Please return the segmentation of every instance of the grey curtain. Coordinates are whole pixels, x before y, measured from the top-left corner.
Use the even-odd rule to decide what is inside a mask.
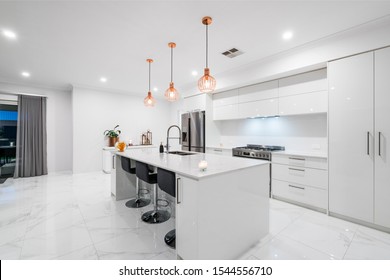
[[[17,129],[16,152],[16,162],[14,178],[23,177],[27,177],[45,175],[47,174],[47,144],[46,121],[46,97],[41,97],[21,95],[18,98],[18,118]]]

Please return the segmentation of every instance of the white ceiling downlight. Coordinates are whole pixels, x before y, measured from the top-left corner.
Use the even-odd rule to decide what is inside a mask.
[[[100,80],[100,82],[105,83],[107,82],[107,78],[105,77],[101,77]]]
[[[24,71],[20,74],[24,77],[30,77],[31,76],[29,72]]]
[[[293,32],[291,31],[285,31],[282,36],[283,39],[286,40],[290,40],[293,36]]]
[[[16,33],[12,31],[7,29],[3,29],[2,32],[3,36],[9,39],[16,39],[17,37]]]

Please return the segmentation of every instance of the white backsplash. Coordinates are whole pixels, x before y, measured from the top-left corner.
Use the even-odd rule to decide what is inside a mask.
[[[327,153],[327,114],[315,114],[313,115],[307,115],[291,116],[275,118],[265,118],[224,121],[220,122],[220,146],[229,148],[231,147],[244,146],[248,144],[277,145],[285,146],[287,150],[307,151],[323,153]]]

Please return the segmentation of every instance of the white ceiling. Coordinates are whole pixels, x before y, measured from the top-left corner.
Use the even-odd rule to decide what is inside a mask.
[[[0,3],[0,29],[12,29],[19,37],[15,40],[10,40],[0,35],[0,80],[21,83],[28,83],[53,87],[65,87],[70,84],[99,88],[113,89],[135,94],[146,95],[148,84],[148,66],[145,58],[152,58],[156,61],[152,65],[152,87],[156,86],[160,90],[154,95],[162,95],[169,84],[170,76],[170,50],[166,44],[171,41],[178,44],[174,52],[174,80],[177,89],[196,82],[199,77],[192,77],[191,72],[196,69],[202,75],[205,61],[205,29],[201,22],[202,16],[210,15],[214,20],[209,29],[209,64],[212,75],[219,74],[255,61],[319,39],[390,14],[390,1],[384,1],[302,1],[128,1],[122,2],[111,1],[21,2],[13,1]],[[221,55],[222,51],[235,47],[246,53],[233,59]],[[295,36],[288,42],[280,38],[285,30],[292,30]],[[25,78],[19,74],[23,71],[31,72],[31,77]],[[108,78],[107,83],[103,84],[98,80],[103,76]]]

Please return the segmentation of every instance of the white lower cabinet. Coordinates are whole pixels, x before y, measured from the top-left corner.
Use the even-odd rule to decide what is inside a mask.
[[[326,158],[310,157],[284,154],[282,155],[272,155],[272,196],[276,198],[285,199],[289,201],[307,205],[307,206],[325,211],[327,210],[328,198],[328,176]]]
[[[116,196],[116,157],[115,153],[110,152],[110,162],[112,162],[112,167],[110,173],[111,171],[111,194],[114,196]]]
[[[327,209],[327,190],[294,183],[291,182],[281,181],[274,179],[272,181],[272,187],[273,195],[278,197],[287,199],[290,201],[295,201],[304,204],[316,207],[323,209]]]
[[[103,157],[102,162],[102,168],[103,172],[109,174],[113,168],[114,164],[114,160],[112,156],[112,155],[115,150],[105,149],[103,149],[102,154]]]
[[[177,176],[176,207],[176,248],[178,256],[183,259],[196,259],[198,255],[198,238],[197,236],[198,230],[197,198],[198,193],[197,188],[197,181],[183,176]]]

